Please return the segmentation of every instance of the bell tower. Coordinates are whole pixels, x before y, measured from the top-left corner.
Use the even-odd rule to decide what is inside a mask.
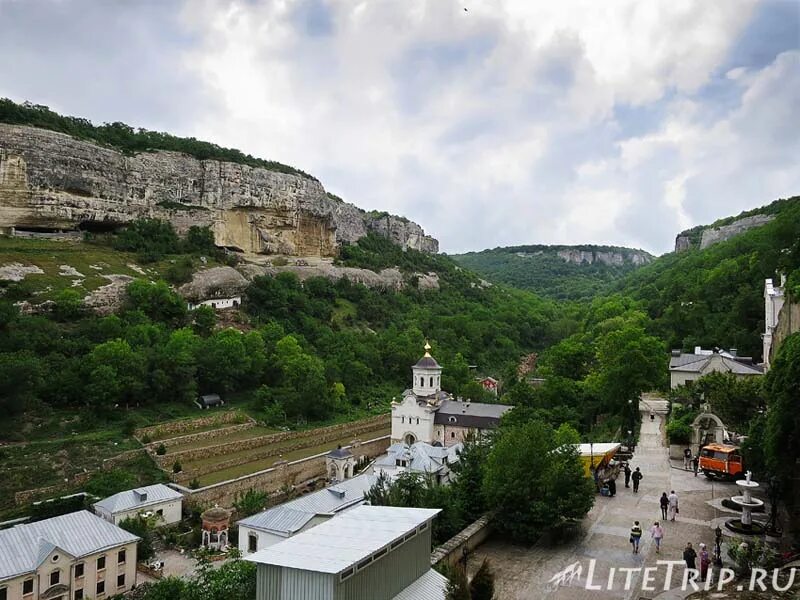
[[[412,372],[413,382],[412,389],[415,395],[422,397],[432,396],[441,391],[441,376],[442,368],[430,354],[431,347],[426,341],[425,348],[425,354],[412,368]]]

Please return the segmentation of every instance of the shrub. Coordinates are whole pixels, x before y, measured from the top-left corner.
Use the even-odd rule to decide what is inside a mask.
[[[149,435],[146,434],[142,436],[141,441],[143,444],[147,444],[151,442],[152,441]]]
[[[200,487],[200,483],[198,479],[194,478],[195,479],[192,479],[189,485],[190,489],[197,489]]]
[[[155,552],[153,546],[153,527],[149,520],[139,515],[135,517],[130,517],[120,522],[119,527],[141,538],[137,546],[137,556],[138,560],[145,561],[153,557]]]
[[[191,281],[194,268],[193,262],[190,257],[182,257],[168,267],[164,274],[165,279],[170,283],[174,285],[178,285]]]
[[[161,456],[165,455],[167,451],[165,445],[162,443],[160,443],[156,450],[156,454],[160,456]]]
[[[173,463],[173,473],[179,473],[182,471],[182,467],[181,463],[177,460]]]
[[[273,266],[284,266],[288,265],[288,260],[284,257],[277,257],[273,259],[272,258],[271,262]]]
[[[691,426],[679,420],[673,420],[667,425],[666,430],[667,435],[671,444],[687,444],[691,442],[692,430]]]

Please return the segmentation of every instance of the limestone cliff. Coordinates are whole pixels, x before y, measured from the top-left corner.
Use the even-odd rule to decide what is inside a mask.
[[[705,227],[698,227],[682,232],[676,236],[675,247],[676,252],[684,251],[694,247],[704,249],[716,243],[728,240],[751,229],[762,226],[775,218],[775,214],[753,214],[725,224],[713,225]]]
[[[647,264],[653,260],[653,256],[644,251],[627,249],[603,251],[601,250],[586,250],[579,248],[571,248],[557,251],[557,256],[567,262],[574,264],[592,264],[599,263],[610,266],[622,266],[626,264],[632,264],[636,266],[641,266]]]
[[[0,228],[40,229],[49,230],[116,226],[141,217],[168,219],[180,233],[194,225],[211,226],[217,244],[251,253],[333,256],[341,243],[353,243],[373,230],[403,247],[438,253],[438,242],[416,224],[392,215],[373,215],[327,194],[322,185],[314,179],[235,163],[197,159],[182,153],[159,151],[130,155],[52,131],[23,126],[0,124]]]

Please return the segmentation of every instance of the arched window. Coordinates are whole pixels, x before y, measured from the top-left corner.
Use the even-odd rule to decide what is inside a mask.
[[[431,375],[430,380],[430,387],[433,387],[434,385],[434,379]]]
[[[401,418],[401,423],[404,424],[405,424],[405,418],[403,415]]]
[[[417,417],[416,420],[416,424],[419,425],[419,417]]]
[[[425,381],[424,376],[421,376],[420,379],[420,384],[423,388],[425,385]]]

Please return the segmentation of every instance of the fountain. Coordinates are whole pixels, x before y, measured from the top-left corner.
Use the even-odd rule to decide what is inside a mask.
[[[734,483],[742,489],[742,495],[732,496],[731,501],[742,509],[741,519],[731,519],[726,522],[726,527],[731,530],[737,533],[751,535],[763,535],[765,530],[764,524],[752,521],[752,510],[758,508],[763,507],[764,503],[762,500],[751,497],[751,492],[761,486],[756,482],[751,480],[752,471],[747,471],[745,480],[739,480]]]

